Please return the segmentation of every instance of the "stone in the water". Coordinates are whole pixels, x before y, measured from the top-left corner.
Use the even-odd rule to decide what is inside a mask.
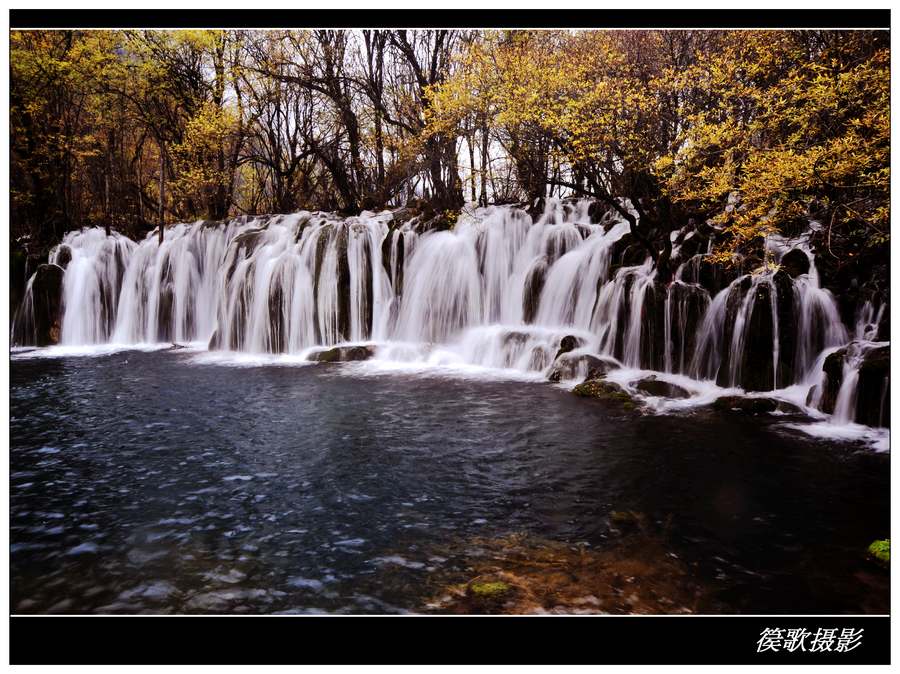
[[[778,401],[771,398],[756,397],[724,396],[715,400],[713,404],[714,408],[721,411],[737,411],[752,414],[762,414],[774,412],[778,409]]]
[[[570,335],[561,338],[559,349],[556,354],[554,360],[558,359],[562,355],[572,351],[580,346],[582,342],[577,337]]]
[[[619,363],[611,359],[590,354],[577,354],[564,353],[556,359],[548,375],[548,380],[552,382],[582,378],[591,379],[602,377],[610,371],[619,367]]]
[[[64,271],[61,267],[55,264],[41,264],[37,269],[32,284],[32,295],[31,318],[34,331],[33,335],[22,336],[21,343],[28,343],[32,342],[37,346],[45,346],[58,344],[61,336],[62,304],[62,291]]]
[[[870,349],[864,354],[862,363],[859,365],[855,421],[861,424],[872,426],[890,427],[890,383],[890,346],[885,346]]]
[[[637,390],[650,396],[673,398],[686,398],[690,397],[690,393],[685,389],[677,385],[658,379],[653,374],[639,381],[636,385]]]
[[[313,353],[308,356],[310,361],[331,363],[338,362],[363,361],[370,359],[375,353],[375,347],[370,345],[356,345],[348,346],[334,347],[330,349]]]
[[[572,392],[579,396],[593,398],[616,403],[621,405],[626,409],[634,409],[634,403],[631,396],[619,385],[602,379],[592,379],[576,385]]]

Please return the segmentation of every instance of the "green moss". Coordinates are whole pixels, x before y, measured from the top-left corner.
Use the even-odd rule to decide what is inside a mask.
[[[881,564],[888,565],[890,561],[890,539],[885,539],[883,540],[877,540],[870,544],[868,551],[869,555]]]
[[[507,583],[500,581],[488,581],[484,582],[474,582],[469,585],[469,589],[472,594],[476,596],[485,598],[490,597],[495,597],[503,595],[512,590],[512,587]]]
[[[576,395],[584,397],[590,397],[622,404],[624,409],[633,410],[635,406],[631,396],[616,384],[608,381],[593,379],[595,380],[589,380],[575,386],[572,392]]]

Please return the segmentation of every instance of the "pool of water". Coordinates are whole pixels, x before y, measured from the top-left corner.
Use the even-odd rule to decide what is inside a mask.
[[[863,558],[869,541],[889,536],[889,455],[792,432],[769,420],[697,409],[666,415],[625,412],[540,382],[422,372],[377,372],[351,364],[295,365],[212,361],[193,351],[117,352],[92,357],[12,358],[10,374],[10,497],[11,611],[19,613],[267,612],[421,613],[442,579],[465,578],[467,541],[516,534],[602,549],[612,544],[610,513],[630,510],[667,525],[667,545],[713,593],[716,609],[731,612],[887,612],[886,577]]]

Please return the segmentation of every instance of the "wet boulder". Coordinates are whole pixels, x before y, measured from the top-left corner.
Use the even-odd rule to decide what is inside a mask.
[[[682,373],[688,371],[696,348],[696,341],[706,312],[711,301],[708,293],[704,288],[687,283],[676,282],[670,285],[668,302],[670,327],[669,338],[671,353],[671,372]],[[662,330],[665,337],[665,323]]]
[[[810,263],[809,258],[803,250],[797,249],[792,249],[783,255],[780,262],[781,267],[790,277],[795,278],[803,274],[808,274],[810,267]]]
[[[811,388],[807,400],[807,404],[812,404],[818,397],[818,409],[827,414],[833,414],[843,378],[844,363],[847,356],[847,348],[843,347],[826,356],[823,366],[823,381]]]
[[[62,306],[62,294],[64,271],[61,267],[55,264],[42,264],[37,267],[31,289],[32,296],[31,321],[25,320],[26,326],[30,322],[33,327],[33,343],[37,346],[45,346],[58,344],[61,338]]]
[[[560,345],[555,357],[554,360],[556,360],[562,355],[570,352],[577,348],[583,344],[584,341],[572,335],[566,335],[560,341]]]
[[[714,296],[727,287],[740,276],[740,268],[736,265],[727,265],[720,263],[711,261],[705,256],[699,261],[696,276],[697,282],[710,293],[710,295]]]
[[[690,397],[690,393],[685,389],[675,384],[658,379],[654,374],[639,381],[635,385],[636,389],[642,393],[650,396],[681,399]]]
[[[856,422],[864,425],[890,427],[890,412],[889,408],[890,392],[889,386],[890,366],[890,347],[886,345],[867,350],[859,367],[856,404]]]
[[[332,363],[341,362],[364,361],[369,359],[375,355],[375,347],[371,345],[352,345],[350,346],[342,346],[312,353],[308,357],[309,360],[316,362]]]
[[[548,262],[546,257],[542,257],[536,261],[528,272],[525,280],[523,294],[523,319],[525,323],[533,323],[537,315],[541,293],[542,292],[548,268]]]
[[[573,393],[578,396],[591,398],[601,400],[618,405],[627,410],[631,410],[635,409],[635,404],[633,398],[618,384],[602,379],[590,379],[574,387]]]
[[[717,382],[720,386],[739,386],[747,391],[767,391],[787,386],[793,382],[793,359],[796,348],[797,319],[794,311],[793,280],[782,270],[771,276],[745,277],[738,283],[731,286],[726,304],[726,316],[722,343],[726,345],[739,344],[736,352],[729,348],[724,353],[723,361],[718,373]],[[735,340],[733,331],[736,326],[743,326],[744,333]]]
[[[779,401],[771,398],[757,397],[727,396],[723,396],[715,400],[713,404],[713,408],[719,411],[734,412],[740,412],[753,415],[773,413],[779,408]]]
[[[65,270],[72,258],[72,248],[67,244],[60,244],[55,253],[55,263]]]
[[[552,382],[585,378],[590,379],[602,377],[610,371],[617,368],[621,365],[613,359],[591,354],[577,354],[565,353],[556,358],[548,375],[548,380]]]
[[[351,327],[350,302],[350,269],[347,255],[349,236],[349,227],[344,223],[324,225],[317,241],[314,269],[314,295],[319,312],[320,288],[326,285],[337,285],[337,310],[335,321],[336,334],[323,336],[319,323],[315,323],[318,341],[342,341],[350,338]],[[334,275],[327,277],[324,272],[329,270],[325,263],[328,255],[333,255],[334,264],[331,271]],[[366,318],[367,324],[371,317],[369,314]]]

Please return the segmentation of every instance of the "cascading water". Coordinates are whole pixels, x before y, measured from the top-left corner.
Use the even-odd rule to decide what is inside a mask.
[[[771,265],[717,285],[706,282],[701,271],[712,242],[672,235],[675,273],[665,282],[651,259],[629,238],[630,225],[612,212],[594,218],[591,201],[567,202],[551,199],[539,219],[509,205],[465,210],[452,230],[421,232],[416,219],[399,223],[390,211],[343,218],[325,212],[238,218],[225,223],[180,224],[167,229],[161,245],[153,233],[139,244],[97,228],[69,234],[49,260],[65,268],[62,286],[61,344],[204,342],[212,349],[264,353],[304,354],[313,347],[366,342],[377,344],[376,358],[431,363],[458,363],[547,374],[566,336],[577,338],[578,348],[566,357],[607,357],[630,369],[652,370],[752,391],[819,385],[825,356],[851,341],[830,292],[820,287],[814,258],[806,239],[770,238]],[[833,417],[853,421],[856,359],[844,358],[846,395],[835,395]],[[13,343],[32,343],[28,321],[33,321],[32,279],[12,328]],[[872,344],[881,317],[870,304],[863,312],[857,343]],[[808,404],[821,409],[821,385]],[[566,376],[585,376],[585,360]]]

